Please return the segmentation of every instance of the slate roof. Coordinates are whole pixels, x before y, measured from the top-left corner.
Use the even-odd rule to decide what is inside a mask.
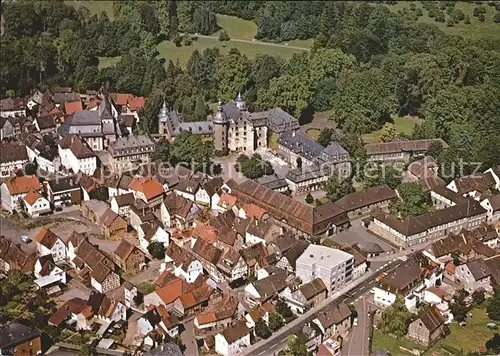
[[[76,177],[59,177],[50,180],[49,179],[48,184],[53,192],[55,193],[59,193],[72,190],[79,190],[80,186]]]
[[[37,330],[16,322],[12,322],[0,328],[0,349],[5,350],[11,349],[15,346],[36,338],[41,337],[41,333]]]
[[[383,201],[390,200],[397,198],[396,191],[392,189],[386,185],[381,186],[373,187],[365,189],[359,192],[352,193],[345,196],[334,202],[337,205],[346,211],[352,211],[383,202]]]
[[[286,182],[285,178],[280,177],[276,174],[271,174],[273,175],[266,175],[260,178],[256,178],[256,182],[269,188],[273,190],[276,190],[288,187],[288,183]]]
[[[142,135],[135,136],[133,135],[126,135],[128,136],[118,138],[114,141],[109,144],[108,150],[113,157],[123,157],[139,153],[150,153],[154,151],[155,144],[148,136]]]
[[[487,213],[486,211],[476,200],[467,199],[467,202],[436,211],[420,215],[415,217],[409,216],[402,220],[400,220],[391,215],[383,213],[376,213],[372,216],[405,236],[410,236],[424,232],[431,228],[439,226],[458,220]]]
[[[485,278],[489,276],[491,276],[491,272],[488,267],[488,266],[483,259],[477,259],[472,261],[471,261],[466,264],[470,272],[476,281],[478,281]]]

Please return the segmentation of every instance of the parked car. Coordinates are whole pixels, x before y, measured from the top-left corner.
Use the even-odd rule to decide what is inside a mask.
[[[27,237],[29,236],[23,235],[21,237],[21,241],[26,244],[30,244],[28,243],[32,242],[31,238]]]
[[[353,322],[353,326],[358,326],[358,318],[354,318]]]

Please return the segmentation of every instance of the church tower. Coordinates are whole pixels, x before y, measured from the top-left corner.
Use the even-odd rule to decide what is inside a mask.
[[[228,132],[230,123],[228,118],[222,107],[222,101],[219,101],[217,111],[214,116],[213,120],[214,130],[214,147],[216,151],[224,151],[228,149]]]

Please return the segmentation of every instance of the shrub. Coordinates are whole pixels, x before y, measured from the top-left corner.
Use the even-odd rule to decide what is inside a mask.
[[[219,41],[229,41],[230,39],[229,35],[228,34],[225,30],[221,30],[219,34]]]

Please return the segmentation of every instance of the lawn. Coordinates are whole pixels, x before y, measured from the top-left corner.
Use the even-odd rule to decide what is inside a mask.
[[[383,333],[377,329],[373,330],[372,351],[381,350],[388,352],[391,355],[410,355],[402,351],[398,348],[401,346],[408,349],[414,349],[423,350],[422,347],[404,338],[397,339]]]
[[[318,138],[321,131],[320,129],[312,128],[306,130],[307,135],[308,135],[315,140]]]
[[[91,15],[97,14],[103,11],[106,12],[110,20],[114,20],[113,1],[102,0],[98,1],[88,1],[66,0],[65,3],[76,8],[83,6],[89,9]]]
[[[399,133],[403,133],[409,135],[411,135],[415,124],[420,122],[422,120],[415,117],[405,116],[403,117],[394,117],[393,119],[396,126],[396,131]],[[380,130],[379,130],[363,135],[363,139],[365,143],[379,143]]]
[[[174,43],[170,41],[163,41],[158,46],[159,54],[159,58],[164,58],[168,60],[179,61],[182,66],[185,66],[192,53],[197,48],[200,52],[207,48],[216,47],[220,49],[221,54],[227,54],[230,48],[235,48],[245,55],[249,58],[253,58],[258,54],[263,54],[276,55],[288,59],[292,57],[294,53],[300,53],[302,50],[283,47],[275,47],[262,44],[258,42],[252,43],[246,43],[230,41],[228,42],[221,42],[217,39],[209,38],[199,38],[190,46],[176,47]]]
[[[121,56],[117,56],[115,57],[98,57],[99,61],[99,69],[105,68],[113,66],[117,64],[121,58]]]
[[[427,10],[422,9],[423,11],[423,16],[419,17],[418,22],[425,22],[434,24],[447,34],[454,35],[458,35],[467,38],[477,39],[481,37],[488,38],[498,38],[500,35],[500,23],[494,23],[492,19],[496,11],[494,7],[487,6],[487,1],[483,3],[487,11],[485,15],[485,22],[480,22],[477,18],[473,17],[473,10],[476,5],[472,3],[464,2],[457,2],[455,7],[462,10],[465,15],[469,15],[471,23],[467,25],[463,21],[453,26],[455,27],[447,27],[446,22],[449,17],[445,12],[445,23],[436,22],[433,18],[429,18]],[[394,5],[387,5],[395,12],[400,9],[409,8],[409,1],[399,1]],[[419,2],[415,2],[416,6],[421,8],[421,4]]]
[[[145,295],[152,293],[155,289],[155,288],[154,284],[146,282],[142,282],[138,287],[139,292]]]
[[[491,339],[498,330],[491,330],[487,328],[486,324],[491,322],[486,313],[486,309],[476,309],[471,310],[472,318],[467,320],[467,326],[463,327],[459,326],[457,323],[453,323],[450,327],[451,333],[443,340],[443,345],[448,345],[460,350],[461,348],[465,353],[474,351],[479,347],[484,346],[487,340]]]
[[[230,38],[235,38],[239,39],[252,40],[254,36],[257,31],[257,26],[254,22],[247,20],[241,19],[237,17],[220,14],[217,14],[217,21],[220,27],[221,27],[229,34]]]

